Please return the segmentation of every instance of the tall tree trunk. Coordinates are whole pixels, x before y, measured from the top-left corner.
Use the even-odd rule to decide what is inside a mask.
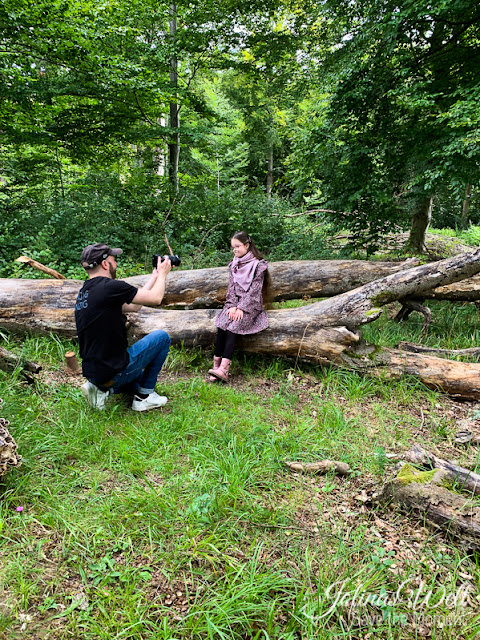
[[[178,87],[178,61],[175,53],[172,53],[170,60],[170,83],[172,88],[173,98],[170,102],[170,126],[172,132],[169,144],[169,177],[175,193],[178,193],[178,172],[180,144],[179,122]],[[170,4],[170,17],[169,26],[170,38],[173,44],[173,48],[175,52],[175,43],[177,27],[176,13],[177,11],[176,3]]]
[[[461,224],[462,229],[466,229],[468,225],[468,219],[471,197],[471,184],[467,183],[465,189],[465,197],[463,203],[462,211]]]
[[[58,153],[58,148],[55,148],[55,152],[57,165],[58,169],[60,183],[61,189],[62,198],[65,199],[65,192],[63,179],[62,168]]]
[[[273,188],[274,178],[273,174],[274,166],[274,154],[273,143],[270,143],[269,149],[268,164],[267,178],[266,187],[266,193],[268,198],[271,198]]]
[[[426,253],[426,245],[425,241],[426,237],[426,233],[431,221],[433,204],[433,198],[425,198],[418,201],[416,209],[412,216],[412,225],[408,242],[408,246],[414,251],[420,253]]]
[[[164,144],[161,146],[155,146],[153,150],[153,161],[156,168],[155,171],[156,175],[161,176],[165,176],[166,170],[166,149]],[[165,128],[166,124],[166,120],[164,116],[157,118],[157,124],[163,128]]]

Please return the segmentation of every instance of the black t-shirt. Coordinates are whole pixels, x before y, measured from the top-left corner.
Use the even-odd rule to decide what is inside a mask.
[[[104,277],[96,277],[86,281],[78,295],[75,308],[75,318],[82,362],[82,369],[85,377],[100,382],[107,382],[128,365],[129,361],[127,350],[128,344],[125,323],[126,319],[122,312],[122,304],[131,303],[137,292],[137,288],[125,282]]]

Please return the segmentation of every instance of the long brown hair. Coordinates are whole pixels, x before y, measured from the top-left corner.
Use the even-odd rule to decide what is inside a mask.
[[[256,246],[250,235],[243,231],[239,231],[232,235],[231,240],[235,239],[247,246],[254,256],[259,260],[263,260],[264,256]],[[264,305],[267,309],[270,307],[273,299],[272,282],[268,267],[265,272],[262,290],[262,296]]]

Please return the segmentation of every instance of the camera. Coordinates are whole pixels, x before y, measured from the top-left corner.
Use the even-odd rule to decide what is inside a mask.
[[[166,257],[168,257],[173,267],[174,266],[178,266],[181,264],[181,260],[179,256],[177,255],[170,255]],[[157,266],[158,259],[159,257],[162,263],[165,259],[164,256],[159,254],[155,254],[152,258],[152,263],[154,270]]]

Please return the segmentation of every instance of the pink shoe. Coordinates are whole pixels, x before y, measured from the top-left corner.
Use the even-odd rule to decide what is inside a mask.
[[[208,371],[209,375],[226,382],[228,381],[228,374],[230,366],[232,361],[226,358],[222,358],[221,363],[219,367]]]
[[[222,358],[220,357],[214,356],[214,362],[213,369],[215,370],[219,368],[221,363]],[[218,378],[212,375],[209,375],[208,380],[211,382],[217,382],[218,380]]]

